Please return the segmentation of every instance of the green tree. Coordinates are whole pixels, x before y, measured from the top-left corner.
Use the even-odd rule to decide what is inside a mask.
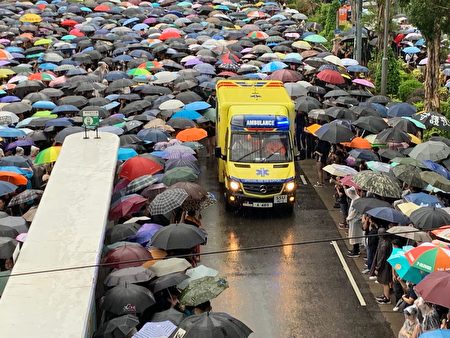
[[[417,0],[400,0],[400,4],[406,8],[408,16],[413,24],[420,30],[426,41],[428,61],[425,71],[425,79],[424,83],[425,93],[425,110],[430,111],[440,111],[439,86],[439,71],[440,61],[441,39],[443,34],[450,33],[450,5],[448,0],[435,0],[431,1]]]
[[[327,11],[325,23],[323,32],[322,33],[324,37],[328,39],[328,41],[331,41],[334,37],[334,31],[336,27],[336,20],[337,12],[340,6],[340,4],[338,0],[334,0],[328,7],[327,5]]]
[[[392,49],[390,47],[388,50],[388,76],[386,90],[387,94],[396,95],[401,81],[400,76],[400,67],[399,63],[394,54]],[[375,75],[375,83],[377,91],[380,92],[381,88],[381,63],[382,53],[378,53],[375,57],[377,67]]]

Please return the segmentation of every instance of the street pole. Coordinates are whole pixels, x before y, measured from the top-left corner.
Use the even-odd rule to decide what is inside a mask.
[[[362,56],[362,25],[361,21],[362,17],[363,1],[361,0],[357,0],[356,3],[356,27],[354,47],[354,58],[359,62],[357,63],[361,64]]]
[[[389,40],[388,42],[389,35],[390,13],[390,8],[391,2],[390,0],[386,0],[385,3],[384,32],[383,51],[382,63],[381,82],[381,95],[386,95],[387,86],[388,66],[388,48]]]

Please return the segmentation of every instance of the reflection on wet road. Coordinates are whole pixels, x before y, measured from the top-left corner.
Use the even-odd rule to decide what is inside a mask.
[[[333,248],[329,243],[288,246],[263,250],[232,252],[203,257],[201,263],[219,270],[228,280],[231,286],[219,298],[213,301],[213,309],[230,313],[243,321],[255,332],[252,337],[286,338],[297,337],[392,337],[392,333],[388,325],[383,319],[364,282],[356,269],[353,273],[368,306],[361,307]],[[208,232],[208,245],[201,250],[208,251],[238,248],[308,240],[338,237],[338,233],[326,209],[311,185],[300,185],[298,193],[298,204],[293,215],[283,215],[281,211],[267,210],[250,210],[237,214],[225,212],[221,188],[216,179],[215,161],[211,159],[202,159],[202,185],[217,196],[219,203],[205,211],[202,222]]]

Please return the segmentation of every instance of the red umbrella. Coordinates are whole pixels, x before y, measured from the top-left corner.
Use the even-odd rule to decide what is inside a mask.
[[[109,251],[103,259],[103,263],[112,264],[108,267],[120,269],[124,268],[141,266],[145,262],[142,260],[148,260],[153,258],[150,253],[150,252],[141,246],[135,245],[124,245]],[[128,261],[138,261],[136,262],[131,262],[125,263]]]
[[[240,61],[239,57],[229,52],[224,54],[219,57],[219,62],[223,64],[237,63],[240,62]]]
[[[78,29],[77,28],[75,28],[71,30],[70,29],[69,34],[79,37],[85,36],[83,35],[86,35]]]
[[[340,73],[334,70],[326,69],[317,74],[317,78],[323,81],[328,83],[337,85],[346,83],[345,82],[345,80]]]
[[[275,71],[271,74],[269,75],[268,79],[273,80],[278,80],[284,82],[282,83],[292,82],[296,82],[302,80],[302,76],[297,72],[295,70],[287,69],[281,69]]]
[[[94,11],[99,12],[108,12],[112,9],[109,6],[101,4],[101,5],[96,6],[94,9]]]
[[[179,32],[175,31],[171,30],[173,31],[166,31],[164,32],[159,36],[159,40],[163,40],[162,41],[173,38],[180,38],[181,36],[181,34]]]
[[[148,174],[152,175],[162,170],[163,170],[163,166],[156,162],[148,158],[142,157],[133,157],[125,162],[122,167],[119,174],[120,177],[129,179],[130,181],[135,179],[144,175],[148,175]]]
[[[113,220],[117,220],[127,215],[132,214],[140,210],[148,201],[147,199],[137,194],[133,194],[122,197],[112,205],[110,211],[109,215],[109,219]]]
[[[63,20],[60,25],[63,26],[73,27],[74,26],[78,24],[78,22],[74,20],[70,19],[65,19],[67,20]]]
[[[416,285],[415,290],[425,301],[445,307],[450,309],[450,272],[436,271],[425,277],[420,283]]]

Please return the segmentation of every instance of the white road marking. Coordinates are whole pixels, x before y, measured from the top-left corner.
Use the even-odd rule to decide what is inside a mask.
[[[337,241],[332,241],[331,243],[333,246],[343,266],[344,271],[345,271],[355,293],[359,301],[361,306],[365,306],[367,305],[359,289],[351,272],[345,260],[341,251],[336,242]]]
[[[304,176],[305,175],[300,175],[300,179],[301,179],[304,185],[307,185],[307,182]]]

